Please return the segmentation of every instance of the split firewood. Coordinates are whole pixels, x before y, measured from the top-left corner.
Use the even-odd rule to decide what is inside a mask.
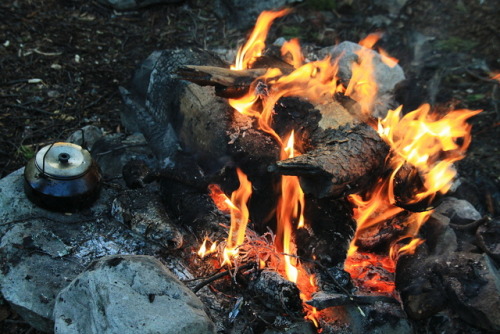
[[[187,65],[179,67],[176,72],[176,77],[179,79],[189,81],[197,84],[201,86],[214,86],[216,95],[220,97],[229,98],[237,98],[246,94],[251,85],[257,78],[262,76],[267,72],[268,68],[279,68],[282,74],[288,74],[292,72],[294,68],[290,65],[273,57],[259,57],[254,64],[255,68],[242,70],[230,70],[232,69],[213,66],[205,66]]]
[[[202,86],[215,86],[220,85],[226,87],[235,87],[242,86],[248,88],[253,81],[258,77],[263,75],[268,70],[264,68],[260,68],[243,70],[233,70],[226,68],[211,66],[204,66],[186,65],[180,67],[177,71],[178,78],[184,80],[190,81]]]

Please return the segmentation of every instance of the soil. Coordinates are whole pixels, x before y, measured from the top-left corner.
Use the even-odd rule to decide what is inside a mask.
[[[244,28],[233,28],[227,19],[216,15],[216,1],[186,0],[175,4],[157,5],[132,11],[119,12],[93,1],[18,0],[3,1],[0,5],[0,178],[21,167],[42,147],[58,140],[64,140],[71,133],[85,125],[95,125],[107,133],[127,131],[120,126],[121,99],[117,87],[127,84],[135,67],[154,50],[179,47],[191,47],[236,49],[249,31]],[[326,46],[345,40],[357,41],[370,32],[384,30],[386,34],[380,44],[398,58],[410,79],[397,96],[409,109],[426,100],[440,105],[452,103],[458,107],[485,110],[473,119],[473,140],[468,157],[457,165],[466,185],[476,192],[470,199],[484,214],[499,215],[500,180],[498,152],[500,145],[499,82],[491,79],[489,75],[500,68],[500,14],[496,0],[473,1],[431,0],[415,1],[409,0],[397,15],[388,15],[397,1],[315,0],[297,4],[297,11],[273,25],[269,41],[280,36],[297,37],[311,45]],[[22,320],[6,303],[0,301],[0,333],[40,333]],[[430,41],[420,48],[422,39]]]

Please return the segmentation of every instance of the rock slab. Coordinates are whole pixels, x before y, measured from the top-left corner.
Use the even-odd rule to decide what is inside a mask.
[[[96,333],[102,334],[113,333],[145,334],[150,333],[167,334],[181,333],[190,334],[215,333],[215,326],[206,314],[202,303],[195,294],[181,282],[158,260],[150,256],[117,255],[104,257],[94,262],[64,289],[58,295],[54,311],[55,325],[55,333],[59,334]]]

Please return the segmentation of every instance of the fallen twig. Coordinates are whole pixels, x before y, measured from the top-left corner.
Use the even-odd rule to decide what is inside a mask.
[[[474,229],[487,222],[491,220],[492,219],[488,216],[486,216],[479,219],[468,224],[462,225],[458,224],[454,224],[450,223],[449,226],[456,230],[470,230]]]
[[[193,288],[193,292],[197,292],[202,288],[218,279],[231,274],[231,270],[226,270],[211,277],[202,282],[201,282]],[[239,271],[246,269],[249,269],[255,266],[255,263],[248,263],[244,265],[239,267],[238,270]]]

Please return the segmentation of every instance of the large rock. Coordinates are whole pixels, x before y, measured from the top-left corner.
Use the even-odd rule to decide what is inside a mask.
[[[127,256],[117,255],[103,258],[95,262],[58,295],[54,312],[55,320],[55,334],[70,334],[85,333],[89,334],[124,333],[137,334],[158,333],[166,334],[170,333],[199,334],[215,332],[214,325],[205,313],[203,303],[159,261],[150,256]]]
[[[467,224],[472,222],[481,218],[481,215],[475,208],[472,204],[465,200],[452,197],[446,197],[438,207],[436,208],[435,212],[439,213],[446,216],[450,218],[450,222],[454,224],[461,225]]]
[[[378,89],[372,113],[374,117],[384,117],[389,109],[395,107],[393,96],[394,90],[397,84],[403,81],[405,77],[403,69],[397,64],[391,67],[384,62],[383,57],[377,52],[366,48],[356,43],[346,41],[334,46],[325,48],[318,51],[318,55],[321,59],[330,54],[333,60],[338,60],[339,72],[339,77],[346,82],[350,80],[352,76],[353,63],[360,63],[368,57],[372,57],[372,63],[374,70],[374,78]],[[361,50],[365,51],[362,56],[358,55]],[[351,97],[356,100],[356,91]]]
[[[146,237],[161,236],[165,240],[165,230],[159,231],[150,230],[148,235],[140,234],[140,228],[134,233],[125,225],[110,217],[110,206],[118,191],[112,187],[104,186],[98,200],[87,210],[69,215],[47,211],[36,206],[27,199],[23,189],[23,168],[0,180],[0,278],[0,292],[13,309],[31,325],[40,331],[53,332],[53,310],[57,294],[93,260],[100,257],[119,253],[138,254],[157,254],[162,247],[147,241]],[[176,242],[162,242],[163,247],[178,247]],[[136,221],[136,226],[144,226],[143,222]],[[143,190],[143,198],[147,194],[150,190]],[[155,226],[165,226],[161,222],[157,222]],[[173,233],[175,241],[178,234]]]
[[[424,248],[417,251],[416,255],[400,259],[397,266],[396,275],[396,285],[402,299],[406,312],[411,319],[420,320],[428,318],[440,311],[449,310],[458,315],[460,319],[475,327],[490,331],[500,331],[500,322],[498,316],[500,312],[500,274],[493,260],[486,254],[476,254],[468,252],[455,252],[437,256],[428,254]]]

